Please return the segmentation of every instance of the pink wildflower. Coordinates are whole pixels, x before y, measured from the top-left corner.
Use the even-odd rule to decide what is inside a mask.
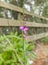
[[[24,32],[24,35],[23,35],[25,39],[27,34],[28,28],[27,27],[21,26],[20,29],[21,30]],[[27,22],[23,23],[26,24],[26,23]]]
[[[24,31],[28,31],[28,30],[27,26],[25,29],[24,27]]]
[[[27,35],[28,28],[27,27],[23,29],[25,30],[23,30],[25,35],[26,33]]]
[[[23,31],[24,30],[24,26],[21,26],[20,29],[21,30]]]

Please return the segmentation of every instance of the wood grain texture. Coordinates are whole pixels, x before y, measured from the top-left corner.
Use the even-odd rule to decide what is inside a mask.
[[[33,16],[43,19],[48,20],[48,18],[46,18],[42,16],[40,16],[36,14],[34,14],[30,12],[26,11],[21,8],[14,5],[10,4],[0,1],[0,7],[3,7],[9,9],[22,13],[26,14],[27,15]],[[24,11],[25,12],[23,12],[23,11]]]
[[[26,25],[24,25],[24,22],[26,21],[18,20],[14,20],[8,19],[0,18],[0,26],[21,26],[34,27],[47,27],[48,29],[48,24],[39,23],[31,22],[26,22]]]

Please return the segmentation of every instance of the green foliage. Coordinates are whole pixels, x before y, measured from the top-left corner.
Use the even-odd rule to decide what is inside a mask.
[[[6,35],[0,36],[0,65],[29,65],[28,60],[29,59],[30,59],[28,55],[29,53],[31,57],[35,57],[35,54],[32,53],[32,49],[35,47],[33,43],[33,45],[29,44],[26,42],[25,41],[23,37],[22,36],[22,35],[17,36],[19,35],[16,33],[15,34],[11,33],[10,35]]]
[[[43,0],[33,0],[35,1],[35,5],[45,4],[43,3],[47,1]]]
[[[43,16],[48,17],[48,5],[44,7],[43,12]]]
[[[48,37],[46,37],[42,39],[43,42],[47,44],[48,44]]]

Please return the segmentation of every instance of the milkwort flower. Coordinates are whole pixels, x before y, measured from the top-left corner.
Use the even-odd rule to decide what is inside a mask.
[[[24,34],[25,35],[23,35],[25,39],[27,34],[28,28],[29,27],[20,26],[20,30],[22,30]],[[26,25],[26,22],[25,23]]]

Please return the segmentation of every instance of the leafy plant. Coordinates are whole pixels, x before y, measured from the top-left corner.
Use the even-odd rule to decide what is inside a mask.
[[[48,37],[46,37],[42,39],[43,42],[47,44],[48,44]]]
[[[23,35],[18,35],[16,32],[15,34],[11,33],[10,35],[6,35],[0,36],[0,65],[29,65],[28,60],[29,59],[31,58],[28,56],[30,54],[31,57],[35,57],[35,54],[33,54],[32,49],[35,47],[33,43],[33,45],[27,43],[22,36]]]

